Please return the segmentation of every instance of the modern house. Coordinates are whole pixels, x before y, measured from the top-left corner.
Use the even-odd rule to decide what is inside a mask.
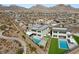
[[[48,25],[43,25],[45,24],[41,25],[43,24],[32,24],[30,27],[29,25],[28,32],[30,32],[34,35],[39,36],[44,36],[49,33],[49,29]]]
[[[64,27],[63,25],[59,25],[52,28],[52,36],[53,38],[58,38],[58,42],[59,42],[59,48],[62,47],[64,48],[65,46],[68,46],[69,49],[73,49],[76,46],[78,45],[77,42],[74,39],[72,35],[72,30],[66,27]],[[64,47],[62,45],[64,45]],[[63,44],[62,44],[63,43]]]
[[[49,29],[48,25],[42,24],[30,24],[28,27],[28,31],[25,33],[27,34],[32,38],[33,42],[34,42],[38,45],[40,46],[44,46],[45,47],[47,41],[45,39],[44,41],[44,36],[48,35],[49,31]]]
[[[71,30],[69,28],[63,27],[61,26],[63,25],[57,25],[59,26],[54,26],[52,29],[52,37],[57,38],[67,39],[71,39],[72,37]]]

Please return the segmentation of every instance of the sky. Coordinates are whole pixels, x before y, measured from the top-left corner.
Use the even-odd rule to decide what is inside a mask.
[[[29,8],[35,5],[36,4],[16,4],[17,6],[26,7],[24,8]],[[44,6],[49,7],[55,6],[55,4],[44,4]],[[70,4],[72,7],[79,8],[79,4]],[[11,4],[4,4],[5,6],[9,6]]]

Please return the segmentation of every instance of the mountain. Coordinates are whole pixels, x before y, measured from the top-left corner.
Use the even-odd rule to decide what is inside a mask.
[[[28,9],[26,8],[15,5],[6,6],[0,5],[0,10],[10,10],[14,11],[18,10],[19,11],[24,11]]]
[[[4,10],[8,8],[7,7],[2,5],[0,5],[0,10]]]
[[[28,9],[34,12],[44,12],[42,13],[47,12],[50,11],[47,9],[49,8],[43,5],[38,4],[34,6],[33,6],[30,8]]]
[[[79,9],[77,8],[75,8],[70,5],[59,4],[52,7],[49,7],[49,8],[43,5],[38,5],[40,4],[33,6],[28,10],[31,10],[36,12],[40,11],[38,12],[45,12],[49,13],[54,12],[77,12],[78,11],[79,13]]]
[[[66,8],[70,8],[68,9],[72,8],[74,8],[70,5],[59,4],[57,5],[53,6],[55,7],[49,7],[55,9]]]
[[[30,9],[49,9],[47,7],[43,5],[38,4],[36,5],[31,7]]]
[[[53,6],[55,7],[50,7],[49,9],[55,12],[74,12],[79,11],[79,9],[75,8],[70,5],[58,4],[60,5]]]
[[[15,5],[6,6],[0,5],[0,10],[7,10],[18,11],[19,12],[24,11],[31,12],[31,11],[39,13],[38,12],[48,13],[55,12],[79,12],[79,8],[74,8],[70,5],[59,4],[52,7],[47,7],[43,5],[38,4],[33,6],[32,7],[27,9],[27,8],[22,7]]]
[[[10,5],[8,8],[12,10],[12,9],[16,9],[21,10],[22,9],[23,10],[27,9],[26,8],[15,5]]]

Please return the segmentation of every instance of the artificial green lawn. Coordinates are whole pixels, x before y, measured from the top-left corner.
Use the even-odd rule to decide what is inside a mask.
[[[54,38],[51,39],[50,47],[48,53],[51,54],[62,54],[68,50],[62,49],[60,49],[58,45],[58,39]]]
[[[77,36],[73,35],[73,37],[78,44],[79,44],[79,36]]]

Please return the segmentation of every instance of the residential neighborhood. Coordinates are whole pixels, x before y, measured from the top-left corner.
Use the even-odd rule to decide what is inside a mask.
[[[38,5],[34,5],[29,8],[24,7],[16,5],[10,5],[8,6],[4,5],[0,5],[0,54],[78,54],[79,52],[79,8],[76,8],[71,5],[58,4],[50,7],[44,6],[46,5],[42,5],[36,4]],[[27,3],[26,5],[28,5]]]

